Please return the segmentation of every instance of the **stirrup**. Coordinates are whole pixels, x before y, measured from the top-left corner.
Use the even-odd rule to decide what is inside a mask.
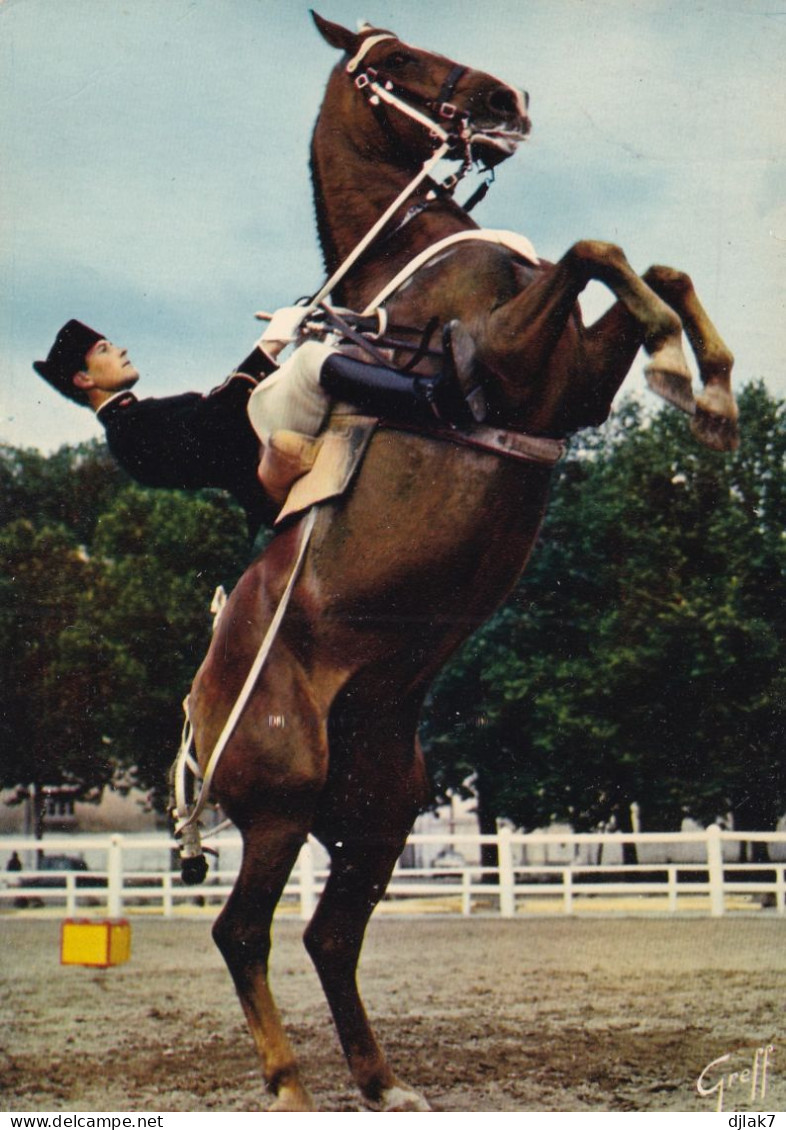
[[[173,795],[170,813],[173,824],[174,837],[178,840],[182,880],[186,886],[199,885],[206,878],[208,870],[198,824],[187,822],[193,807],[193,798],[200,772],[193,750],[193,733],[190,720],[188,698],[183,701],[184,722],[179,750],[171,770],[170,782]]]

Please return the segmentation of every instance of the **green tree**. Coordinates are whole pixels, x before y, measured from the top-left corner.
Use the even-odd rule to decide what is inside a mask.
[[[583,830],[615,816],[625,829],[631,801],[639,802],[647,827],[677,827],[686,811],[706,821],[732,808],[739,826],[772,827],[786,805],[780,746],[783,730],[784,409],[759,384],[746,389],[741,397],[742,447],[733,457],[718,456],[693,444],[679,416],[665,411],[649,422],[629,403],[604,432],[586,440],[560,471],[539,547],[512,601],[464,649],[436,685],[426,731],[439,785],[454,788],[474,770],[483,810],[529,828],[564,818]]]
[[[59,526],[68,530],[78,544],[90,546],[98,517],[130,480],[113,459],[104,444],[93,441],[73,446],[65,446],[49,456],[33,450],[0,445],[0,527],[18,518],[25,518],[37,528],[44,526]]]
[[[0,559],[3,565],[0,586],[0,667],[0,786],[16,790],[16,799],[30,798],[34,801],[36,830],[40,834],[44,786],[71,785],[79,797],[93,797],[112,776],[112,767],[103,756],[92,716],[74,702],[69,674],[62,667],[61,633],[75,620],[77,605],[91,582],[91,565],[64,528],[46,526],[37,531],[30,522],[22,518],[0,529]]]
[[[82,595],[73,624],[63,634],[63,665],[100,722],[103,738],[115,762],[125,767],[130,782],[150,791],[159,807],[165,799],[166,772],[177,748],[182,722],[181,705],[209,643],[211,626],[210,602],[218,582],[231,588],[246,561],[248,550],[242,513],[222,494],[189,495],[129,487],[99,519],[92,550],[97,571],[93,586]]]
[[[249,557],[241,509],[220,491],[189,494],[132,487],[100,443],[63,448],[51,456],[8,447],[0,448],[0,734],[0,787],[16,790],[17,797],[35,796],[40,830],[43,786],[69,785],[78,799],[98,800],[105,785],[121,780],[154,790],[156,802],[164,798],[166,770],[176,747],[181,723],[181,703],[210,638],[210,598],[218,582],[231,587]]]

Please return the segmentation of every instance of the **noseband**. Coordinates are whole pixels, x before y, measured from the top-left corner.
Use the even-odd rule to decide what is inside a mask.
[[[436,98],[427,98],[396,82],[373,67],[359,68],[366,54],[379,42],[396,38],[393,34],[381,33],[366,38],[353,58],[348,63],[344,71],[353,79],[355,87],[364,95],[384,130],[389,133],[389,124],[382,108],[382,102],[396,109],[428,130],[435,143],[448,143],[451,148],[460,144],[465,150],[465,167],[470,168],[469,141],[471,134],[469,113],[463,113],[450,101],[458,83],[468,68],[456,63],[446,77]]]
[[[385,103],[426,128],[433,141],[433,150],[409,185],[401,192],[332,276],[328,279],[320,290],[307,301],[311,310],[320,304],[379,235],[398,209],[414,192],[440,160],[460,145],[465,150],[461,169],[447,178],[436,189],[432,189],[425,204],[418,205],[404,218],[403,224],[441,193],[451,194],[472,166],[470,150],[471,126],[469,114],[460,112],[450,100],[457,84],[467,68],[457,64],[453,66],[444,81],[436,99],[428,99],[394,82],[374,68],[358,69],[367,53],[379,42],[398,38],[387,32],[365,38],[356,54],[346,65],[345,72],[364,96],[386,133],[390,134],[390,126],[381,104]],[[464,207],[465,212],[480,199],[490,184],[488,180]],[[447,128],[432,117],[418,109],[416,103],[446,123]]]

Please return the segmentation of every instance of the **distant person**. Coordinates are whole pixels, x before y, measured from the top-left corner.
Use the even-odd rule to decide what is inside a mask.
[[[14,851],[8,861],[6,868],[7,872],[18,873],[23,870],[23,865],[18,853]],[[14,899],[14,905],[18,908],[26,908],[28,905],[28,898],[21,896]]]

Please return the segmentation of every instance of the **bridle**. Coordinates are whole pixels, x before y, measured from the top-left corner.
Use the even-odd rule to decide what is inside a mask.
[[[399,228],[440,195],[451,194],[473,166],[470,145],[472,135],[470,114],[462,112],[450,101],[457,85],[467,68],[456,63],[449,71],[436,98],[427,98],[398,83],[375,68],[361,65],[369,51],[380,42],[398,39],[391,33],[380,33],[364,38],[356,53],[345,66],[345,72],[365,98],[385,131],[389,133],[391,128],[382,105],[395,109],[427,130],[433,142],[433,150],[410,182],[395,199],[319,291],[307,300],[307,308],[313,309],[323,302],[380,234],[404,202],[410,197],[443,157],[463,148],[462,164],[458,173],[453,173],[429,193],[426,202],[411,209],[404,218]],[[472,198],[471,205],[476,204],[481,197],[480,189]],[[480,187],[483,195],[491,181]]]
[[[451,100],[458,82],[469,68],[460,64],[454,64],[446,76],[435,99],[423,96],[385,74],[377,67],[361,66],[367,53],[380,42],[397,38],[389,33],[380,33],[366,38],[353,58],[346,65],[345,72],[352,80],[356,89],[364,96],[381,127],[389,137],[393,131],[385,108],[392,109],[420,125],[427,131],[435,146],[447,144],[450,151],[463,151],[463,159],[460,173],[451,175],[440,187],[445,191],[452,191],[471,167],[470,144],[472,133],[469,113],[461,111]]]
[[[410,89],[373,67],[359,68],[365,56],[379,42],[397,38],[389,33],[381,33],[364,39],[358,51],[345,67],[345,73],[352,78],[356,89],[362,93],[385,128],[389,128],[381,104],[392,107],[424,127],[437,142],[449,142],[452,146],[461,145],[468,151],[470,135],[470,114],[460,112],[451,99],[458,83],[468,68],[456,63],[446,77],[436,98],[427,98]]]

